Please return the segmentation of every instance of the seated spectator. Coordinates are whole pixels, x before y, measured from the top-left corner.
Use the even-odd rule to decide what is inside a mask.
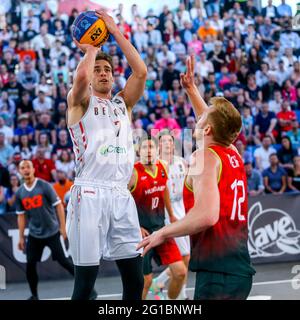
[[[13,132],[12,128],[6,125],[4,120],[2,116],[0,116],[0,132],[4,133],[6,141],[4,142],[11,144],[13,141]]]
[[[278,134],[275,128],[277,121],[274,112],[269,111],[269,106],[268,102],[263,102],[261,110],[258,114],[255,119],[255,124],[254,128],[255,134],[255,140],[256,144],[260,144],[260,142],[263,138],[263,137],[267,135],[271,138],[273,143],[275,142],[275,138],[276,138]]]
[[[16,113],[15,112],[15,110],[16,106],[15,103],[13,99],[9,97],[8,93],[6,91],[2,91],[0,101],[0,113],[4,107],[4,106],[7,107],[8,111],[12,114]]]
[[[23,89],[24,90],[29,91],[32,96],[34,95],[35,87],[38,85],[40,76],[37,70],[35,70],[31,61],[26,60],[25,62],[24,60],[24,65],[23,70],[20,70],[18,74],[18,82],[22,85]]]
[[[296,119],[292,121],[292,130],[291,130],[287,132],[287,136],[289,137],[291,142],[294,147],[295,148],[297,149],[299,154],[300,154],[300,135],[299,124],[297,119]]]
[[[192,115],[192,106],[187,102],[184,94],[179,94],[181,95],[178,95],[176,103],[173,106],[173,111],[175,118],[179,124],[182,129],[186,124],[186,118],[191,115]]]
[[[284,101],[282,104],[282,110],[275,116],[277,117],[280,130],[281,133],[290,131],[291,129],[292,131],[292,122],[297,119],[295,112],[290,110],[290,104],[288,101]]]
[[[275,90],[273,93],[274,98],[269,101],[269,109],[270,111],[275,113],[276,114],[281,111],[283,101],[282,97],[281,92],[280,90]]]
[[[52,105],[52,99],[48,96],[45,95],[47,94],[43,91],[41,89],[38,93],[38,95],[33,101],[33,108],[37,114],[45,112],[51,112],[53,108]]]
[[[33,138],[34,130],[29,124],[29,116],[26,114],[21,114],[18,118],[18,125],[14,132],[14,142],[17,143],[19,142],[19,139],[21,135],[28,135],[30,143],[31,142],[33,142]]]
[[[52,97],[53,95],[53,86],[47,83],[47,79],[45,75],[43,75],[40,77],[40,81],[38,85],[36,86],[35,91],[35,95],[38,96],[39,94],[39,92],[44,92],[47,98],[48,97]]]
[[[231,73],[230,76],[230,83],[224,85],[224,97],[231,101],[234,105],[237,103],[237,98],[239,95],[243,95],[243,90],[242,86],[238,81],[237,75],[235,73]]]
[[[19,137],[19,141],[17,145],[15,146],[14,151],[16,153],[20,153],[22,159],[31,159],[33,154],[33,149],[29,140],[29,136],[26,134],[24,134]]]
[[[160,95],[160,96],[166,105],[168,102],[168,95],[167,91],[165,91],[162,87],[162,82],[159,80],[155,80],[154,84],[154,88],[153,89],[148,91],[148,97],[151,102],[154,103],[157,94]]]
[[[2,186],[0,186],[0,215],[6,213],[6,197],[5,199],[6,188],[5,188]]]
[[[282,95],[284,100],[287,100],[289,103],[294,104],[297,102],[297,94],[295,86],[293,86],[291,81],[292,80],[288,79],[284,82],[283,86]]]
[[[261,171],[268,168],[270,164],[269,161],[269,159],[270,155],[275,153],[276,155],[276,150],[271,146],[272,144],[272,140],[270,136],[266,135],[262,140],[262,146],[258,148],[254,151],[254,155],[256,167],[259,171]]]
[[[242,130],[248,143],[252,143],[253,141],[253,136],[254,120],[252,115],[251,114],[251,109],[248,107],[244,107],[242,110]]]
[[[209,74],[214,72],[214,68],[212,62],[206,59],[206,54],[205,52],[201,52],[200,55],[200,61],[198,61],[196,62],[195,71],[202,77],[207,78]]]
[[[202,50],[203,50],[203,46],[201,40],[198,39],[197,34],[193,34],[192,36],[192,40],[189,42],[188,43],[188,53],[190,54],[194,53],[196,55],[194,56],[199,56]]]
[[[68,179],[73,180],[74,178],[74,173],[75,165],[74,160],[72,160],[70,152],[67,152],[69,151],[65,149],[61,151],[60,156],[58,156],[58,158],[55,162],[56,169],[62,171],[66,174]]]
[[[270,167],[269,167],[263,171],[263,175],[265,188],[265,192],[268,193],[277,194],[281,194],[285,192],[286,191],[287,183],[287,175],[286,170],[279,165],[279,160],[276,154],[274,153],[269,156]]]
[[[179,125],[176,120],[171,118],[171,115],[168,109],[166,108],[164,108],[162,112],[162,118],[154,123],[154,129],[159,130],[167,129],[171,131],[174,130],[176,130],[174,135],[177,139],[179,137],[181,130]]]
[[[180,84],[180,81],[178,79],[174,79],[172,85],[172,90],[169,90],[168,93],[168,100],[170,105],[172,105],[176,104],[177,100],[178,97],[183,95],[185,94]]]
[[[178,79],[178,80],[180,79],[180,75],[179,71],[174,69],[174,65],[171,61],[167,63],[167,67],[164,71],[162,76],[163,86],[166,91],[168,91],[172,89],[172,86],[173,80]]]
[[[14,150],[11,144],[5,142],[6,138],[5,139],[5,134],[2,132],[0,132],[0,162],[2,166],[6,167],[11,163]]]
[[[31,118],[31,120],[34,116],[34,111],[31,98],[30,99],[30,95],[28,91],[23,91],[21,97],[21,98],[18,102],[16,107],[17,111],[17,116],[20,116],[25,114]]]
[[[197,32],[199,37],[202,41],[207,40],[205,39],[209,36],[216,40],[217,36],[217,32],[214,28],[210,26],[210,20],[206,19],[204,22],[204,25],[199,28]]]
[[[298,155],[298,151],[295,149],[294,148],[288,136],[285,136],[281,138],[281,146],[277,153],[280,164],[283,168],[287,169],[291,169],[293,166],[293,158]]]
[[[293,166],[292,168],[288,170],[288,178],[287,182],[289,190],[292,191],[296,192],[300,192],[300,155],[299,157],[298,155],[294,157],[293,162]]]
[[[253,74],[249,74],[247,78],[247,85],[245,88],[245,94],[246,104],[252,108],[262,101],[262,93],[261,89],[257,86],[256,82],[255,77]]]
[[[33,151],[32,152],[33,156],[35,156],[37,151],[39,148],[43,148],[45,157],[47,159],[51,159],[52,149],[53,151],[53,146],[49,141],[49,137],[46,132],[41,132],[38,137],[37,141],[37,145],[33,147]]]
[[[250,196],[256,196],[263,193],[264,191],[263,178],[261,172],[253,168],[252,163],[250,162],[245,162],[244,165],[247,178],[247,182],[248,194]]]
[[[267,83],[263,85],[262,89],[263,101],[275,100],[274,99],[274,97],[276,92],[280,92],[280,87],[277,82],[276,77],[276,75],[272,73],[269,73],[268,75],[268,79]],[[281,98],[281,93],[280,96]]]
[[[55,162],[57,160],[57,156],[58,158],[61,154],[63,150],[67,150],[70,154],[72,154],[73,148],[72,143],[69,138],[68,133],[66,130],[60,130],[58,134],[58,138],[57,145],[56,143],[53,147],[52,154],[52,158]]]
[[[35,158],[32,161],[35,171],[35,176],[44,180],[48,182],[51,182],[56,180],[56,170],[54,162],[50,159],[45,159],[45,154],[46,150],[44,148],[40,147],[36,150]]]
[[[244,163],[252,163],[253,161],[252,153],[246,150],[245,151],[245,146],[243,142],[241,140],[237,140],[234,144],[236,147],[243,160]]]
[[[17,175],[13,174],[11,174],[10,177],[10,187],[6,189],[5,196],[5,197],[7,204],[7,212],[14,212],[16,211],[16,207],[15,202],[16,198],[15,195],[17,191],[20,186],[20,181]]]
[[[35,129],[35,140],[38,141],[40,133],[46,133],[52,144],[55,144],[56,142],[56,133],[54,124],[51,122],[51,118],[49,114],[47,113],[43,113],[40,117],[39,123],[37,125]]]
[[[281,0],[281,4],[278,6],[277,7],[277,11],[279,15],[279,16],[284,17],[292,17],[292,10],[290,5],[286,4],[286,1],[285,0]]]
[[[61,200],[65,208],[66,208],[67,204],[65,201],[65,197],[71,188],[73,184],[73,182],[68,179],[66,174],[65,172],[61,170],[57,170],[57,181],[53,186],[54,189]]]
[[[220,41],[215,41],[214,50],[209,53],[207,59],[212,62],[214,67],[215,72],[220,72],[221,70],[222,65],[225,63],[225,53],[222,48],[222,42]]]

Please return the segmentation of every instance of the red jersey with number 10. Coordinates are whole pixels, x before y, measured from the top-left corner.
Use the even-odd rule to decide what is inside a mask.
[[[220,272],[244,276],[249,276],[255,273],[254,269],[251,266],[249,254],[247,246],[248,235],[247,218],[248,209],[247,188],[247,182],[243,162],[239,154],[230,148],[214,145],[209,148],[220,160],[220,171],[218,181],[218,186],[220,197],[220,205],[219,220],[215,225],[200,233],[192,236],[192,252],[190,265],[192,270],[207,270],[213,272]]]
[[[166,169],[165,168],[161,161],[157,161],[156,165],[156,169],[154,174],[146,169],[142,163],[138,162],[134,165],[134,167],[137,173],[137,182],[132,191],[131,191],[136,203],[139,217],[140,225],[147,230],[151,232],[158,230],[164,226],[165,214],[165,210],[164,195],[168,178]]]

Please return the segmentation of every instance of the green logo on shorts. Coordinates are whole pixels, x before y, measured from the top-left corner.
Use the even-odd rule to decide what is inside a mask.
[[[109,156],[107,155],[113,153],[116,154],[126,154],[126,148],[124,147],[118,147],[111,145],[107,146],[102,146],[100,149],[100,154],[106,157]]]

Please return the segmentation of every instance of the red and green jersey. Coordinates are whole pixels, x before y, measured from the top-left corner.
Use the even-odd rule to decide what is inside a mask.
[[[205,270],[215,272],[220,272],[244,276],[248,276],[256,273],[251,266],[249,254],[247,246],[248,235],[247,220],[248,207],[247,190],[247,182],[243,162],[238,153],[230,148],[214,145],[209,148],[221,161],[218,186],[220,197],[220,209],[218,222],[213,226],[202,232],[191,237],[191,244],[192,250],[190,266],[192,271]]]
[[[165,214],[165,210],[164,195],[168,178],[166,169],[165,168],[161,161],[157,161],[155,170],[154,174],[146,169],[142,163],[137,162],[134,167],[136,171],[137,175],[137,180],[136,184],[131,192],[135,200],[137,207],[140,224],[142,227],[151,232],[158,230],[164,226]]]

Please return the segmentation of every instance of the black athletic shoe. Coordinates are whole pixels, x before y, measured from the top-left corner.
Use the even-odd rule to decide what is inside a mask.
[[[94,288],[90,296],[89,300],[97,300],[98,293],[97,292]]]
[[[38,300],[40,299],[36,296],[33,295],[31,296],[26,300]]]

